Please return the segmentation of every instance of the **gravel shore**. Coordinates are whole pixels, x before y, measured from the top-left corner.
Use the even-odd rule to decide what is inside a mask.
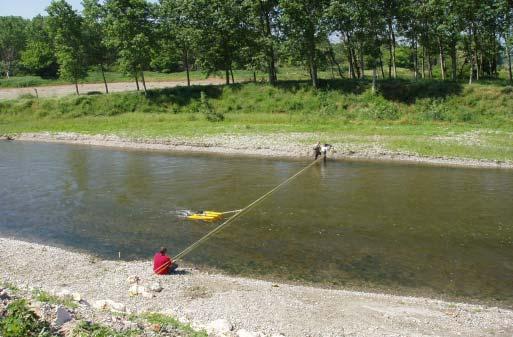
[[[15,140],[66,143],[123,148],[151,150],[205,153],[215,153],[229,155],[248,155],[304,159],[312,157],[312,139],[318,139],[315,134],[307,133],[277,133],[270,135],[229,135],[231,134],[196,137],[175,137],[167,139],[153,138],[125,138],[114,135],[89,135],[77,133],[28,133],[12,136]],[[366,145],[347,142],[349,143],[333,143],[336,152],[330,153],[330,158],[340,160],[374,160],[429,164],[443,166],[475,167],[484,168],[500,168],[513,169],[513,162],[503,161],[469,159],[465,158],[430,157],[420,155],[413,153],[394,152],[383,148],[378,145]]]
[[[83,302],[95,307],[107,300],[113,301],[121,306],[120,310],[133,313],[160,312],[170,314],[199,328],[204,327],[219,319],[226,320],[234,329],[225,336],[235,336],[240,329],[255,332],[254,336],[272,336],[278,334],[301,337],[306,336],[445,336],[513,336],[513,311],[494,307],[447,302],[424,298],[406,297],[272,283],[264,281],[208,273],[191,268],[181,269],[181,274],[165,276],[152,275],[151,261],[136,261],[132,262],[100,260],[92,256],[52,247],[9,239],[0,239],[0,270],[3,283],[15,284],[23,289],[38,288],[55,293],[66,291],[80,294]],[[131,281],[136,276],[140,279],[139,285],[150,290],[157,282],[163,289],[148,295],[130,295]]]

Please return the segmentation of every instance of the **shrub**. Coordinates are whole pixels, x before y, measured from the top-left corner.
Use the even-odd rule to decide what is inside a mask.
[[[34,312],[30,310],[25,300],[15,300],[8,305],[5,318],[0,321],[0,336],[7,337],[50,337],[54,336],[51,332],[50,327],[48,323],[40,320]]]

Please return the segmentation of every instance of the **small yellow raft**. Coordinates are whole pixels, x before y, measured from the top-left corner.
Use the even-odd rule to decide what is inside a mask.
[[[201,213],[192,214],[187,216],[187,219],[194,220],[213,221],[219,220],[223,217],[223,213],[221,212],[209,211],[205,211]]]

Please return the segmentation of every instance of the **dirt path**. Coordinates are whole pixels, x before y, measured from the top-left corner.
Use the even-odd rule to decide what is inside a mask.
[[[14,283],[24,288],[39,287],[45,290],[58,292],[64,289],[73,292],[79,292],[86,301],[94,306],[97,301],[110,300],[123,304],[129,312],[137,313],[149,311],[168,313],[197,327],[205,326],[218,319],[225,319],[234,326],[234,331],[241,329],[259,332],[265,337],[280,333],[287,337],[382,336],[442,336],[446,337],[459,336],[475,337],[492,336],[513,336],[513,311],[494,307],[447,302],[425,298],[408,297],[280,284],[245,278],[211,274],[191,268],[184,270],[183,274],[160,277],[154,275],[151,270],[151,261],[129,262],[99,260],[88,255],[66,251],[62,249],[7,239],[0,239],[0,281]],[[129,296],[129,276],[139,276],[142,287],[159,281],[163,289],[151,298],[140,296]],[[20,254],[31,258],[20,258]]]
[[[24,94],[29,94],[36,95],[36,90],[39,97],[65,96],[66,95],[75,94],[75,85],[58,85],[56,86],[45,86],[21,88],[0,88],[0,99],[14,99]],[[155,82],[147,82],[146,85],[148,89],[164,88],[168,87],[183,86],[187,85],[186,81],[157,81]],[[132,91],[136,90],[136,84],[133,82],[119,82],[115,83],[109,83],[109,92],[115,92]],[[103,83],[90,83],[86,84],[79,84],[79,91],[84,94],[88,92],[105,92],[105,88]],[[218,84],[225,83],[222,79],[212,78],[211,79],[192,81],[191,84],[198,85]]]

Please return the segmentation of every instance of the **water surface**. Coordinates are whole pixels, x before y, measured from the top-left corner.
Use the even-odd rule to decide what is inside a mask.
[[[189,255],[186,260],[223,269],[233,273],[270,275],[283,279],[294,279],[368,289],[373,288],[419,294],[460,296],[481,301],[498,300],[509,305],[513,304],[513,170],[447,168],[371,162],[329,162],[315,166]],[[22,142],[0,142],[0,235],[75,248],[110,258],[117,258],[119,251],[124,259],[149,258],[160,245],[166,245],[172,253],[177,253],[213,228],[217,224],[187,221],[177,215],[177,211],[187,209],[228,210],[242,208],[305,166],[308,162],[208,155],[187,155],[153,152],[130,151],[72,145]]]

